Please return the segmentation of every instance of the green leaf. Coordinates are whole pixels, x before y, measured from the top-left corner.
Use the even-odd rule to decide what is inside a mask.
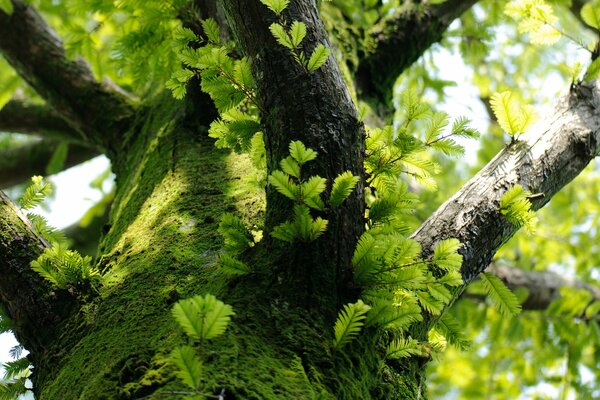
[[[532,205],[528,198],[531,194],[523,189],[522,185],[517,184],[506,191],[500,200],[500,211],[512,224],[518,228],[524,226],[529,233],[533,233],[535,229],[535,224],[537,223],[537,219],[535,213],[531,208]]]
[[[580,12],[581,16],[585,23],[594,28],[600,29],[600,10],[597,3],[593,2],[584,4]]]
[[[280,165],[282,170],[289,175],[299,179],[301,171],[300,166],[291,156],[289,156],[281,160]]]
[[[37,206],[43,202],[45,198],[51,194],[52,190],[52,186],[48,181],[44,181],[43,177],[39,176],[32,176],[32,184],[26,189],[24,193],[18,201],[20,207],[24,210],[28,210],[33,208]]]
[[[304,38],[305,38],[307,31],[305,23],[297,21],[294,21],[291,26],[290,31],[291,43],[293,48],[297,48]]]
[[[443,240],[438,244],[434,251],[433,262],[439,267],[447,271],[458,271],[462,265],[463,257],[458,252],[458,251],[462,245],[458,239],[450,238],[449,239]]]
[[[231,306],[225,304],[210,294],[207,294],[203,297],[198,295],[191,298],[182,300],[177,302],[172,309],[172,313],[174,317],[186,334],[192,338],[202,340],[214,338],[222,334],[226,329],[231,317],[234,313]]]
[[[276,14],[278,15],[288,6],[289,2],[289,0],[260,0],[262,4],[266,5],[266,6]]]
[[[306,148],[304,144],[300,141],[292,141],[289,146],[290,156],[293,158],[301,165],[309,161],[313,160],[317,157],[317,153],[313,150],[309,148]]]
[[[218,24],[213,18],[208,18],[201,21],[204,33],[207,37],[210,42],[216,44],[220,43],[220,32]]]
[[[301,195],[303,200],[309,199],[314,197],[318,197],[326,188],[326,179],[319,176],[313,176],[305,182],[301,184]]]
[[[537,117],[532,106],[524,106],[520,104],[512,97],[512,93],[509,91],[505,91],[500,93],[494,93],[490,100],[491,107],[501,128],[507,133],[511,135],[521,134],[527,131],[530,126],[537,118]]]
[[[242,276],[247,274],[251,272],[251,270],[246,264],[239,260],[238,260],[227,254],[221,254],[219,257],[219,263],[223,272],[230,276]]]
[[[400,304],[394,304],[390,301],[380,300],[375,302],[368,314],[365,323],[367,326],[376,325],[386,328],[392,328],[398,330],[404,330],[414,323],[423,320],[420,306],[408,303]]]
[[[237,83],[242,85],[245,89],[249,89],[254,88],[255,84],[251,71],[250,64],[245,57],[235,62],[234,69],[234,77]]]
[[[294,46],[287,32],[283,26],[278,23],[272,23],[269,28],[273,36],[274,36],[278,43],[290,49],[294,49]]]
[[[253,245],[254,240],[252,235],[240,219],[236,216],[230,213],[226,213],[221,216],[221,220],[219,224],[218,232],[223,236],[226,250],[235,254],[241,253]]]
[[[409,338],[398,338],[393,341],[388,347],[386,353],[386,357],[390,359],[395,359],[406,358],[412,356],[418,356],[423,355],[423,351],[422,347],[415,339]]]
[[[297,200],[299,190],[298,185],[291,181],[288,175],[281,171],[277,170],[269,175],[268,182],[273,185],[278,192],[292,200]]]
[[[521,306],[513,292],[505,286],[503,282],[496,276],[490,273],[483,272],[480,276],[484,288],[493,305],[497,308],[500,313],[505,316],[513,316],[518,314],[521,310]]]
[[[600,58],[598,58],[592,62],[588,67],[586,71],[585,76],[584,78],[586,82],[589,82],[599,77],[600,75]]]
[[[359,300],[355,303],[350,303],[345,305],[343,310],[341,310],[336,321],[334,329],[335,337],[333,344],[335,349],[339,349],[356,337],[362,328],[367,313],[371,307],[365,304],[362,300]]]
[[[311,55],[310,59],[309,59],[307,67],[310,72],[314,71],[322,66],[326,62],[328,58],[330,53],[330,49],[326,47],[322,44],[318,44]]]
[[[470,347],[471,343],[464,335],[459,322],[453,317],[450,314],[446,313],[436,322],[435,329],[437,330],[444,336],[448,343],[456,347],[462,351],[466,350]]]
[[[176,373],[177,377],[181,379],[187,386],[193,390],[198,390],[202,376],[202,364],[195,351],[191,346],[181,346],[175,348],[170,355],[170,359],[172,362],[178,369]]]
[[[358,176],[354,176],[350,171],[346,171],[335,178],[332,189],[330,197],[330,203],[331,207],[335,208],[340,206],[343,202],[351,193],[354,188],[360,179]]]
[[[433,315],[440,315],[444,308],[445,303],[433,297],[429,292],[421,291],[417,291],[416,294],[420,304],[421,304],[422,308]]]
[[[0,0],[0,10],[4,11],[7,14],[11,16],[14,10],[11,0]]]
[[[429,144],[438,138],[438,137],[442,132],[444,128],[448,125],[449,119],[448,115],[444,112],[434,112],[427,125],[425,136],[425,140],[426,144]]]

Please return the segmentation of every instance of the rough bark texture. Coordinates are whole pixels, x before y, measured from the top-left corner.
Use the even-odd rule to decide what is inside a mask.
[[[61,143],[51,140],[42,140],[3,150],[0,150],[0,188],[6,188],[27,181],[34,175],[46,175],[46,173],[49,162]],[[62,168],[66,169],[91,159],[100,154],[97,150],[82,146],[72,144],[68,146],[68,152]]]
[[[53,292],[50,286],[36,273],[30,267],[30,261],[37,258],[49,244],[34,232],[34,228],[20,210],[0,190],[0,269],[2,276],[0,280],[0,300],[12,322],[17,339],[31,351],[31,359],[35,362],[48,356],[48,348],[56,344],[57,327],[73,309],[74,303],[72,299]]]
[[[423,5],[419,2],[407,1],[389,17],[385,19],[372,29],[367,38],[367,45],[362,56],[357,73],[357,79],[359,90],[367,96],[384,100],[390,100],[395,81],[402,71],[406,69],[421,56],[424,50],[440,40],[451,23],[462,14],[473,6],[479,0],[449,0],[440,4]]]
[[[61,116],[80,132],[87,141],[110,151],[118,144],[122,142],[119,138],[128,128],[132,117],[132,101],[113,83],[108,80],[100,82],[96,81],[87,63],[80,58],[72,61],[67,58],[61,41],[42,19],[35,9],[19,0],[12,0],[14,12],[10,15],[0,10],[0,50],[6,59],[29,85]]]
[[[597,154],[600,137],[600,121],[597,117],[597,110],[600,106],[599,81],[574,87],[571,92],[560,100],[553,114],[547,117],[530,132],[508,145],[475,176],[447,201],[414,233],[413,238],[421,243],[426,254],[432,253],[434,245],[445,238],[456,237],[464,244],[460,251],[464,258],[462,273],[466,283],[471,281],[488,266],[497,249],[517,230],[499,211],[499,200],[506,190],[518,183],[531,192],[544,194],[531,201],[534,210],[541,208],[564,186],[578,175]]]
[[[521,287],[527,289],[529,294],[522,306],[524,310],[544,310],[548,308],[553,301],[560,297],[560,288],[568,288],[581,289],[590,292],[594,300],[600,301],[600,288],[579,280],[564,277],[556,273],[548,271],[526,271],[495,262],[487,268],[487,272],[493,273],[502,279],[508,287],[514,290]]]
[[[270,24],[277,21],[275,14],[258,1],[224,0],[223,4],[233,34],[241,48],[251,61],[257,85],[258,97],[264,112],[263,119],[268,172],[279,169],[279,162],[289,154],[288,146],[292,140],[299,140],[319,153],[317,159],[303,167],[303,176],[319,175],[332,181],[340,172],[351,171],[354,175],[361,176],[364,147],[364,130],[336,62],[332,56],[319,70],[310,73],[294,60],[290,51],[276,42],[269,29]],[[295,246],[293,250],[276,242],[274,251],[279,254],[273,261],[282,271],[284,281],[305,287],[296,293],[304,293],[302,303],[313,303],[318,299],[317,309],[332,311],[348,297],[348,285],[351,279],[350,262],[356,241],[365,227],[359,223],[364,217],[363,183],[359,183],[355,191],[340,209],[323,213],[329,224],[326,235],[313,243]],[[308,33],[301,46],[306,54],[310,55],[317,44],[322,43],[329,47],[328,39],[314,0],[293,1],[284,12],[287,21],[301,21],[306,24]],[[265,229],[268,233],[277,225],[290,218],[292,202],[268,187]],[[282,276],[275,274],[274,281],[281,280]]]
[[[58,116],[56,112],[46,106],[37,104],[33,104],[18,100],[11,100],[0,109],[0,131],[7,132],[36,135],[51,139],[64,140],[75,142],[82,142],[81,134],[69,126],[65,120]]]

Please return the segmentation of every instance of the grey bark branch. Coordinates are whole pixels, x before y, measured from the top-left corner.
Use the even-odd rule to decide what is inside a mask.
[[[49,162],[60,144],[60,142],[49,140],[42,140],[2,150],[0,150],[0,189],[10,187],[28,180],[34,175],[46,175],[46,170]],[[70,144],[63,168],[66,169],[91,159],[100,154],[97,150],[87,147],[75,144]]]
[[[600,119],[597,114],[600,107],[600,80],[592,84],[576,86],[560,100],[553,114],[545,118],[529,133],[507,146],[476,175],[448,200],[414,233],[413,238],[422,244],[425,254],[429,254],[440,240],[453,237],[458,239],[464,244],[460,251],[464,258],[462,272],[465,283],[469,283],[488,266],[497,249],[515,233],[516,229],[499,211],[499,200],[506,190],[518,183],[533,193],[543,193],[544,197],[532,201],[533,210],[541,208],[563,187],[576,177],[597,154],[600,140]]]
[[[56,34],[45,22],[35,9],[19,0],[12,0],[14,12],[10,15],[0,10],[0,52],[25,81],[59,114],[81,133],[87,142],[108,150],[121,141],[117,140],[130,126],[133,113],[133,102],[113,83],[107,80],[99,82],[95,79],[87,63],[80,59],[70,60],[66,57],[63,44]]]
[[[560,289],[566,287],[585,290],[589,292],[594,300],[600,301],[600,288],[580,280],[567,278],[553,272],[547,271],[527,271],[512,267],[498,262],[493,262],[487,269],[487,271],[493,273],[503,280],[506,285],[513,290],[519,288],[527,288],[529,295],[522,305],[524,310],[544,310],[548,308],[553,301],[560,297]]]
[[[48,245],[46,241],[36,234],[30,222],[4,193],[0,191],[0,272],[2,276],[0,280],[0,302],[4,305],[13,325],[13,330],[18,340],[30,350],[33,357],[43,357],[48,343],[55,339],[56,330],[60,328],[60,321],[72,310],[75,303],[73,297],[57,295],[51,288],[49,284],[30,268],[30,262],[39,256]]]
[[[20,100],[11,100],[0,109],[0,131],[35,135],[53,139],[66,140],[73,142],[82,142],[81,134],[75,130],[53,110],[46,106],[42,105],[28,103]]]
[[[389,99],[396,78],[415,61],[434,43],[438,42],[452,22],[475,4],[479,0],[449,0],[443,3],[424,6],[407,2],[394,13],[375,26],[367,36],[367,49],[361,58],[357,74],[357,80],[360,91],[366,96],[381,99]]]

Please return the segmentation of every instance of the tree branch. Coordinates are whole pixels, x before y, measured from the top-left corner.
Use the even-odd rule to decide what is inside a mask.
[[[298,140],[318,152],[318,158],[302,168],[302,176],[318,175],[331,180],[344,171],[349,171],[354,175],[361,176],[364,147],[364,129],[334,56],[330,56],[324,65],[311,73],[295,60],[290,50],[277,42],[268,27],[277,20],[277,16],[259,1],[221,0],[233,35],[244,53],[251,61],[257,88],[257,97],[264,111],[263,120],[268,172],[279,169],[279,161],[288,156],[290,140]],[[302,260],[310,253],[300,247],[296,248],[297,256],[281,253],[281,262],[275,262],[284,274],[294,275],[298,287],[306,286],[309,300],[319,299],[335,312],[340,297],[344,296],[352,275],[349,267],[355,244],[364,228],[360,222],[364,217],[364,188],[360,183],[341,208],[322,213],[329,222],[326,233],[315,244],[314,254],[327,254],[327,260],[317,269],[306,271],[307,265],[314,265],[314,260]],[[296,21],[305,23],[307,33],[300,46],[308,58],[318,44],[330,47],[325,29],[314,0],[299,0],[290,3],[282,15],[289,23]],[[292,215],[291,203],[269,185],[267,192],[265,231],[269,232]]]
[[[365,53],[360,58],[360,62],[356,76],[359,90],[368,97],[377,98],[381,100],[388,100],[391,96],[395,81],[400,74],[414,62],[434,43],[440,41],[444,33],[453,21],[475,4],[479,0],[449,0],[443,3],[424,6],[413,2],[407,2],[394,13],[375,26],[368,35]]]
[[[580,280],[566,278],[556,273],[548,271],[526,271],[496,262],[487,267],[487,271],[493,273],[503,280],[506,285],[513,290],[522,287],[527,289],[529,293],[528,297],[522,305],[524,310],[544,310],[548,308],[553,301],[560,297],[559,289],[563,287],[567,287],[586,290],[591,294],[593,299],[600,301],[600,288]]]
[[[14,12],[10,15],[0,10],[0,52],[15,69],[55,111],[79,131],[87,142],[109,150],[123,140],[114,140],[127,130],[130,125],[133,112],[132,101],[113,83],[107,80],[100,82],[96,81],[88,65],[82,59],[70,60],[66,57],[63,45],[55,33],[32,7],[19,0],[12,0]]]
[[[74,297],[55,293],[47,282],[31,269],[29,263],[38,257],[48,245],[46,241],[35,233],[34,229],[29,221],[23,214],[8,198],[4,193],[0,191],[0,272],[3,276],[0,280],[0,300],[13,324],[12,329],[20,343],[30,350],[33,357],[42,357],[48,344],[55,340],[56,331],[61,328],[60,323],[71,311],[75,303]]]
[[[46,175],[47,167],[52,157],[60,144],[60,142],[49,140],[42,140],[2,150],[0,150],[0,188],[7,188],[23,182],[29,179],[34,175]],[[79,164],[100,154],[97,150],[74,144],[68,146],[68,152],[63,167],[66,169]]]
[[[81,134],[69,126],[65,120],[58,116],[56,112],[46,106],[13,99],[0,109],[0,131],[15,133],[29,134],[41,136],[48,138],[62,140],[67,140],[73,142],[82,142]]]
[[[600,140],[600,119],[597,111],[600,107],[600,80],[589,84],[583,84],[573,87],[570,93],[560,100],[553,114],[547,117],[528,134],[508,145],[476,175],[438,209],[412,236],[423,246],[425,256],[429,254],[440,240],[452,237],[457,238],[464,244],[460,251],[464,258],[461,273],[466,284],[472,281],[488,266],[497,249],[518,230],[499,212],[499,200],[508,188],[519,184],[533,193],[543,193],[542,197],[531,200],[534,211],[542,207],[563,187],[578,175],[597,154]]]

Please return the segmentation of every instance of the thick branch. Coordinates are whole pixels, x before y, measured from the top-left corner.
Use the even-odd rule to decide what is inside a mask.
[[[58,116],[55,111],[44,105],[32,104],[19,100],[10,100],[4,107],[0,109],[0,131],[15,133],[29,134],[41,136],[47,138],[77,142],[82,140],[81,134],[71,128],[65,120]]]
[[[0,152],[0,188],[6,188],[23,182],[29,179],[34,175],[45,175],[49,162],[60,144],[59,142],[48,140],[43,140],[27,144],[2,150]],[[77,165],[99,155],[97,150],[78,145],[72,144],[68,148],[68,152],[64,164],[64,169]]]
[[[560,297],[560,288],[567,287],[589,291],[594,300],[600,301],[600,288],[579,280],[566,278],[558,274],[548,271],[526,271],[495,262],[486,269],[502,279],[509,288],[513,289],[522,288],[527,288],[529,295],[522,305],[524,310],[544,310],[548,308],[553,301]]]
[[[563,187],[577,176],[597,154],[600,140],[600,119],[597,111],[600,107],[600,82],[574,87],[571,92],[560,100],[554,112],[521,139],[508,145],[475,176],[437,210],[412,236],[422,244],[425,254],[429,254],[440,240],[452,237],[458,238],[463,244],[461,251],[464,257],[462,272],[466,284],[471,281],[488,266],[497,249],[516,232],[516,228],[499,212],[499,200],[508,188],[520,184],[533,193],[544,193],[532,200],[534,210],[541,208]]]
[[[443,34],[454,20],[475,4],[479,0],[449,0],[443,3],[424,6],[408,1],[393,14],[374,27],[368,35],[366,52],[361,58],[357,74],[357,81],[359,88],[364,95],[385,100],[390,98],[396,78],[415,61],[433,44],[441,40]]]
[[[100,82],[96,81],[87,63],[80,59],[72,61],[66,57],[63,44],[54,32],[34,9],[19,0],[12,0],[14,11],[11,16],[0,10],[0,52],[15,69],[53,109],[79,131],[83,133],[84,137],[88,142],[110,150],[114,146],[113,141],[128,129],[133,110],[131,100],[114,84],[107,80]]]
[[[18,340],[32,352],[34,358],[42,355],[48,343],[55,339],[56,329],[60,329],[60,323],[67,314],[71,311],[74,304],[74,298],[69,296],[60,296],[53,292],[49,284],[30,268],[29,264],[33,259],[37,258],[48,244],[34,232],[32,225],[17,207],[0,190],[0,272],[2,276],[0,280],[0,299],[13,323],[13,330]]]
[[[317,175],[331,180],[344,171],[349,171],[356,175],[361,176],[364,144],[364,130],[334,57],[330,56],[325,64],[316,71],[310,72],[295,60],[290,50],[276,42],[268,27],[277,20],[275,14],[259,1],[235,0],[221,0],[233,35],[243,51],[252,61],[253,72],[257,86],[257,96],[264,112],[263,119],[268,168],[269,172],[279,168],[279,162],[289,154],[288,146],[292,140],[298,140],[318,152],[318,158],[303,166],[302,177]],[[310,244],[311,250],[297,246],[296,254],[282,253],[282,259],[275,265],[294,276],[289,284],[299,286],[295,293],[305,293],[312,303],[316,298],[325,303],[321,309],[335,309],[338,298],[344,296],[345,285],[351,281],[350,262],[356,241],[364,228],[360,222],[364,217],[363,188],[361,183],[341,208],[321,213],[329,222],[325,236]],[[283,14],[287,22],[300,21],[306,24],[307,34],[301,44],[302,50],[309,56],[318,44],[329,46],[327,35],[314,0],[298,0],[290,3]],[[269,187],[267,191],[266,232],[293,215],[291,202]],[[312,271],[306,270],[315,264],[314,254],[322,254],[324,262]]]

